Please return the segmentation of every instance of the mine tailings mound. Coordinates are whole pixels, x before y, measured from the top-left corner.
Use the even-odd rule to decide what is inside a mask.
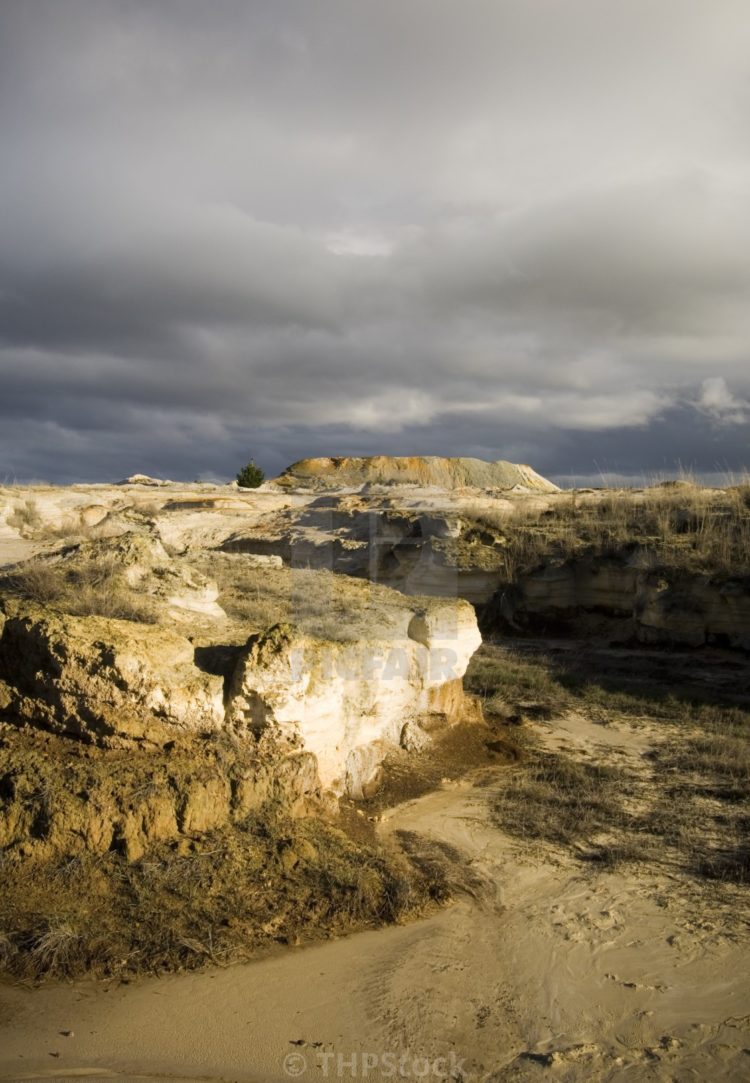
[[[528,490],[547,492],[557,491],[557,487],[535,472],[531,467],[503,461],[488,462],[473,458],[372,456],[368,457],[325,457],[300,460],[289,467],[275,480],[275,484],[289,488],[304,486],[323,488],[336,488],[361,485],[369,483],[390,483],[411,484],[449,489],[468,487],[509,490],[518,487]]]

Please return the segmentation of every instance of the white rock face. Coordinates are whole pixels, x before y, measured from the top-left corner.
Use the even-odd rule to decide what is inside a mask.
[[[413,598],[363,581],[319,571],[285,569],[276,555],[221,557],[222,562],[237,560],[239,573],[256,567],[257,586],[269,587],[259,614],[227,616],[218,603],[218,584],[204,573],[211,560],[194,561],[189,553],[174,558],[158,535],[135,518],[135,530],[112,537],[90,540],[38,559],[38,582],[50,592],[50,605],[41,604],[30,594],[0,600],[0,707],[9,717],[101,744],[122,747],[141,742],[157,746],[185,735],[229,729],[252,745],[265,732],[283,752],[313,754],[324,786],[335,793],[361,796],[375,780],[386,753],[400,743],[409,722],[403,747],[417,747],[420,723],[432,730],[438,720],[453,721],[473,712],[462,691],[461,677],[481,640],[473,608],[464,600]],[[270,625],[290,613],[297,625]],[[107,608],[122,595],[120,610]]]
[[[289,626],[278,626],[252,641],[236,668],[230,689],[227,722],[237,730],[250,729],[259,733],[268,728],[277,728],[291,743],[316,755],[322,784],[336,793],[359,797],[368,791],[388,750],[398,745],[406,723],[441,713],[452,722],[465,706],[460,681],[481,638],[472,606],[458,600],[437,605],[412,617],[406,634],[338,643],[298,634]]]

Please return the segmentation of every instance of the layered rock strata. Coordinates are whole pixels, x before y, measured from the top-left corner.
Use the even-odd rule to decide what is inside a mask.
[[[551,563],[522,578],[516,584],[499,589],[486,610],[486,625],[497,630],[562,631],[582,633],[595,630],[612,641],[636,641],[645,644],[698,647],[715,645],[750,651],[750,580],[745,576],[696,574],[678,570],[645,568],[643,554],[636,552],[625,558],[586,559]]]

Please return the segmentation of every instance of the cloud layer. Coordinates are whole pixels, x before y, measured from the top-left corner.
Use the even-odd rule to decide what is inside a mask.
[[[677,461],[699,470],[738,469],[746,459],[750,413],[750,125],[750,20],[743,0],[633,0],[627,6],[596,0],[448,0],[321,1],[167,0],[123,4],[107,0],[6,0],[0,13],[0,121],[5,163],[0,182],[0,476],[103,479],[139,470],[182,477],[230,474],[251,452],[271,473],[303,454],[376,452],[462,454],[523,459],[551,475],[668,470]]]

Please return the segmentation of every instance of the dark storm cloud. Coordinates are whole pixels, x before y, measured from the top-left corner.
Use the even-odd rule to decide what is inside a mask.
[[[750,20],[743,0],[634,0],[627,6],[600,0],[445,0],[353,4],[348,0],[216,1],[6,0],[0,9],[0,119],[4,164],[0,178],[0,476],[69,478],[113,477],[138,470],[175,476],[226,475],[251,451],[272,472],[301,455],[332,453],[446,453],[522,459],[555,476],[596,473],[595,462],[622,473],[655,472],[678,460],[704,471],[743,464],[750,422],[750,157],[748,143]]]

